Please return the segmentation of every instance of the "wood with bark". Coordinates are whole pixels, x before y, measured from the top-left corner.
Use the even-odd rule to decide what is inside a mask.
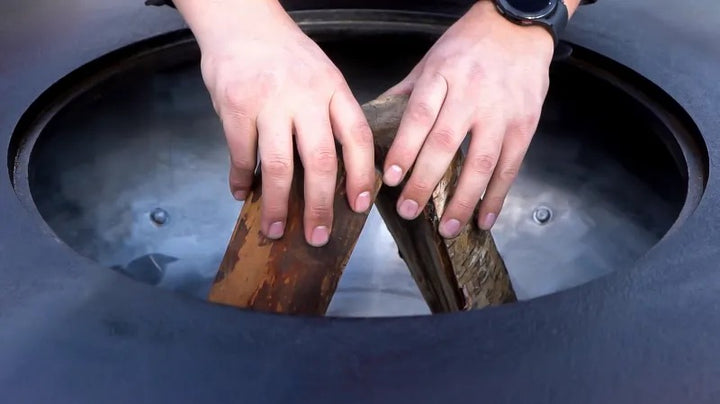
[[[294,314],[323,315],[326,311],[341,275],[353,251],[369,213],[356,213],[349,206],[346,195],[345,171],[341,159],[339,165],[334,202],[334,223],[328,243],[322,247],[311,247],[305,240],[303,224],[304,210],[304,171],[296,153],[288,209],[287,221],[283,237],[278,240],[267,239],[261,232],[261,216],[262,178],[257,176],[242,209],[209,295],[209,300],[216,303],[264,311]],[[380,188],[381,179],[377,173],[375,191]]]
[[[285,313],[320,315],[324,314],[335,291],[337,284],[357,242],[367,217],[367,212],[362,214],[353,212],[346,199],[344,168],[340,159],[334,204],[334,223],[329,243],[321,248],[313,247],[305,243],[303,225],[303,169],[296,156],[285,235],[279,240],[271,240],[263,236],[260,230],[261,178],[257,178],[242,210],[209,296],[210,301],[244,308]],[[376,205],[431,310],[435,312],[464,310],[513,301],[515,297],[507,272],[490,234],[473,224],[468,224],[457,238],[444,240],[438,233],[439,219],[456,183],[463,156],[459,153],[433,195],[432,200],[417,219],[409,221],[400,218],[394,207],[402,187],[381,187],[381,175],[377,173],[373,199],[377,195]],[[376,167],[381,167],[394,137],[407,102],[407,96],[394,96],[375,100],[362,106],[375,138]]]
[[[515,301],[516,297],[507,271],[490,232],[480,229],[475,218],[468,223],[456,238],[446,239],[439,234],[439,222],[456,186],[464,159],[462,153],[458,152],[447,171],[433,193],[431,200],[416,219],[409,221],[401,218],[396,212],[396,203],[401,193],[404,183],[397,187],[382,187],[375,202],[379,212],[398,246],[399,251],[412,274],[432,312],[444,312],[474,309]],[[394,138],[407,103],[408,96],[392,96],[375,100],[362,107],[371,125],[375,139],[376,166],[381,167]]]

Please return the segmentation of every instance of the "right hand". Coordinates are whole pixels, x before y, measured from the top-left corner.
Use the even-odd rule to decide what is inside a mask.
[[[333,205],[338,167],[334,138],[341,144],[347,175],[347,200],[354,211],[363,212],[370,208],[375,176],[372,134],[360,107],[340,72],[317,44],[305,35],[276,1],[225,1],[217,13],[213,13],[214,2],[195,2],[191,0],[181,0],[176,2],[197,37],[202,53],[202,75],[223,126],[231,157],[229,180],[231,191],[236,199],[244,201],[251,187],[258,150],[262,177],[262,232],[272,240],[282,237],[287,220],[288,200],[293,173],[293,134],[305,173],[305,199],[304,228],[305,238],[310,245],[321,246],[327,244],[333,221]]]

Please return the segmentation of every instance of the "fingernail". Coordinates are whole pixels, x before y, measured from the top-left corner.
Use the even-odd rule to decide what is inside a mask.
[[[403,201],[399,207],[398,212],[400,216],[407,220],[410,220],[415,218],[417,214],[418,208],[418,203],[413,200],[408,199]]]
[[[311,244],[316,247],[319,247],[324,245],[328,242],[329,238],[329,232],[327,226],[316,226],[313,230],[311,237]]]
[[[360,212],[364,212],[368,210],[370,206],[371,201],[370,200],[370,192],[365,191],[365,192],[360,193],[356,199],[355,203],[355,207],[356,211]]]
[[[396,165],[392,165],[385,171],[384,176],[384,181],[387,185],[392,186],[396,186],[401,182],[402,178],[402,169]]]
[[[460,230],[460,222],[456,219],[450,219],[443,223],[440,230],[443,237],[454,237],[458,235]]]
[[[234,198],[239,201],[243,201],[246,199],[247,193],[246,191],[238,190],[240,191],[235,191],[233,194]]]
[[[481,223],[480,226],[483,230],[490,230],[494,224],[496,219],[496,215],[493,213],[490,213],[486,214]]]
[[[282,237],[284,233],[284,226],[282,222],[278,221],[273,223],[269,226],[268,233],[267,237],[273,239],[278,239]]]

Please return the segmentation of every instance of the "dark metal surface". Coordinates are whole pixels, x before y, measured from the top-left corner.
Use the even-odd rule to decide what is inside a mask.
[[[44,228],[36,216],[21,205],[8,176],[0,176],[0,387],[6,402],[319,402],[457,402],[485,398],[492,402],[603,403],[717,403],[720,397],[716,381],[720,371],[718,299],[720,295],[718,228],[720,197],[715,171],[718,149],[720,82],[717,78],[720,61],[720,2],[700,0],[691,3],[663,0],[626,2],[609,0],[583,10],[566,35],[571,40],[616,59],[657,83],[686,109],[702,133],[710,155],[708,185],[696,210],[636,263],[582,286],[519,304],[462,314],[367,320],[303,318],[268,315],[224,308],[139,283],[80,258]],[[0,137],[6,147],[20,116],[46,88],[81,65],[123,45],[182,26],[170,11],[144,10],[140,4],[110,1],[22,2],[12,0],[0,4],[0,51],[4,58],[0,70]],[[408,3],[395,1],[391,7],[404,8]],[[333,2],[336,7],[353,3]]]

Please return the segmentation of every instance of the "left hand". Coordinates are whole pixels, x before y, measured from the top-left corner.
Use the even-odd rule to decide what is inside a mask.
[[[467,134],[472,136],[457,188],[441,219],[440,232],[443,237],[455,237],[471,218],[481,198],[478,220],[478,227],[488,230],[493,226],[518,171],[538,124],[540,114],[549,85],[548,73],[554,50],[552,35],[540,26],[519,26],[508,21],[496,11],[491,1],[483,0],[478,2],[441,37],[409,75],[385,94],[411,94],[395,140],[384,163],[384,182],[391,187],[399,185],[414,163],[414,167],[397,203],[398,214],[405,219],[415,219],[427,203]]]

